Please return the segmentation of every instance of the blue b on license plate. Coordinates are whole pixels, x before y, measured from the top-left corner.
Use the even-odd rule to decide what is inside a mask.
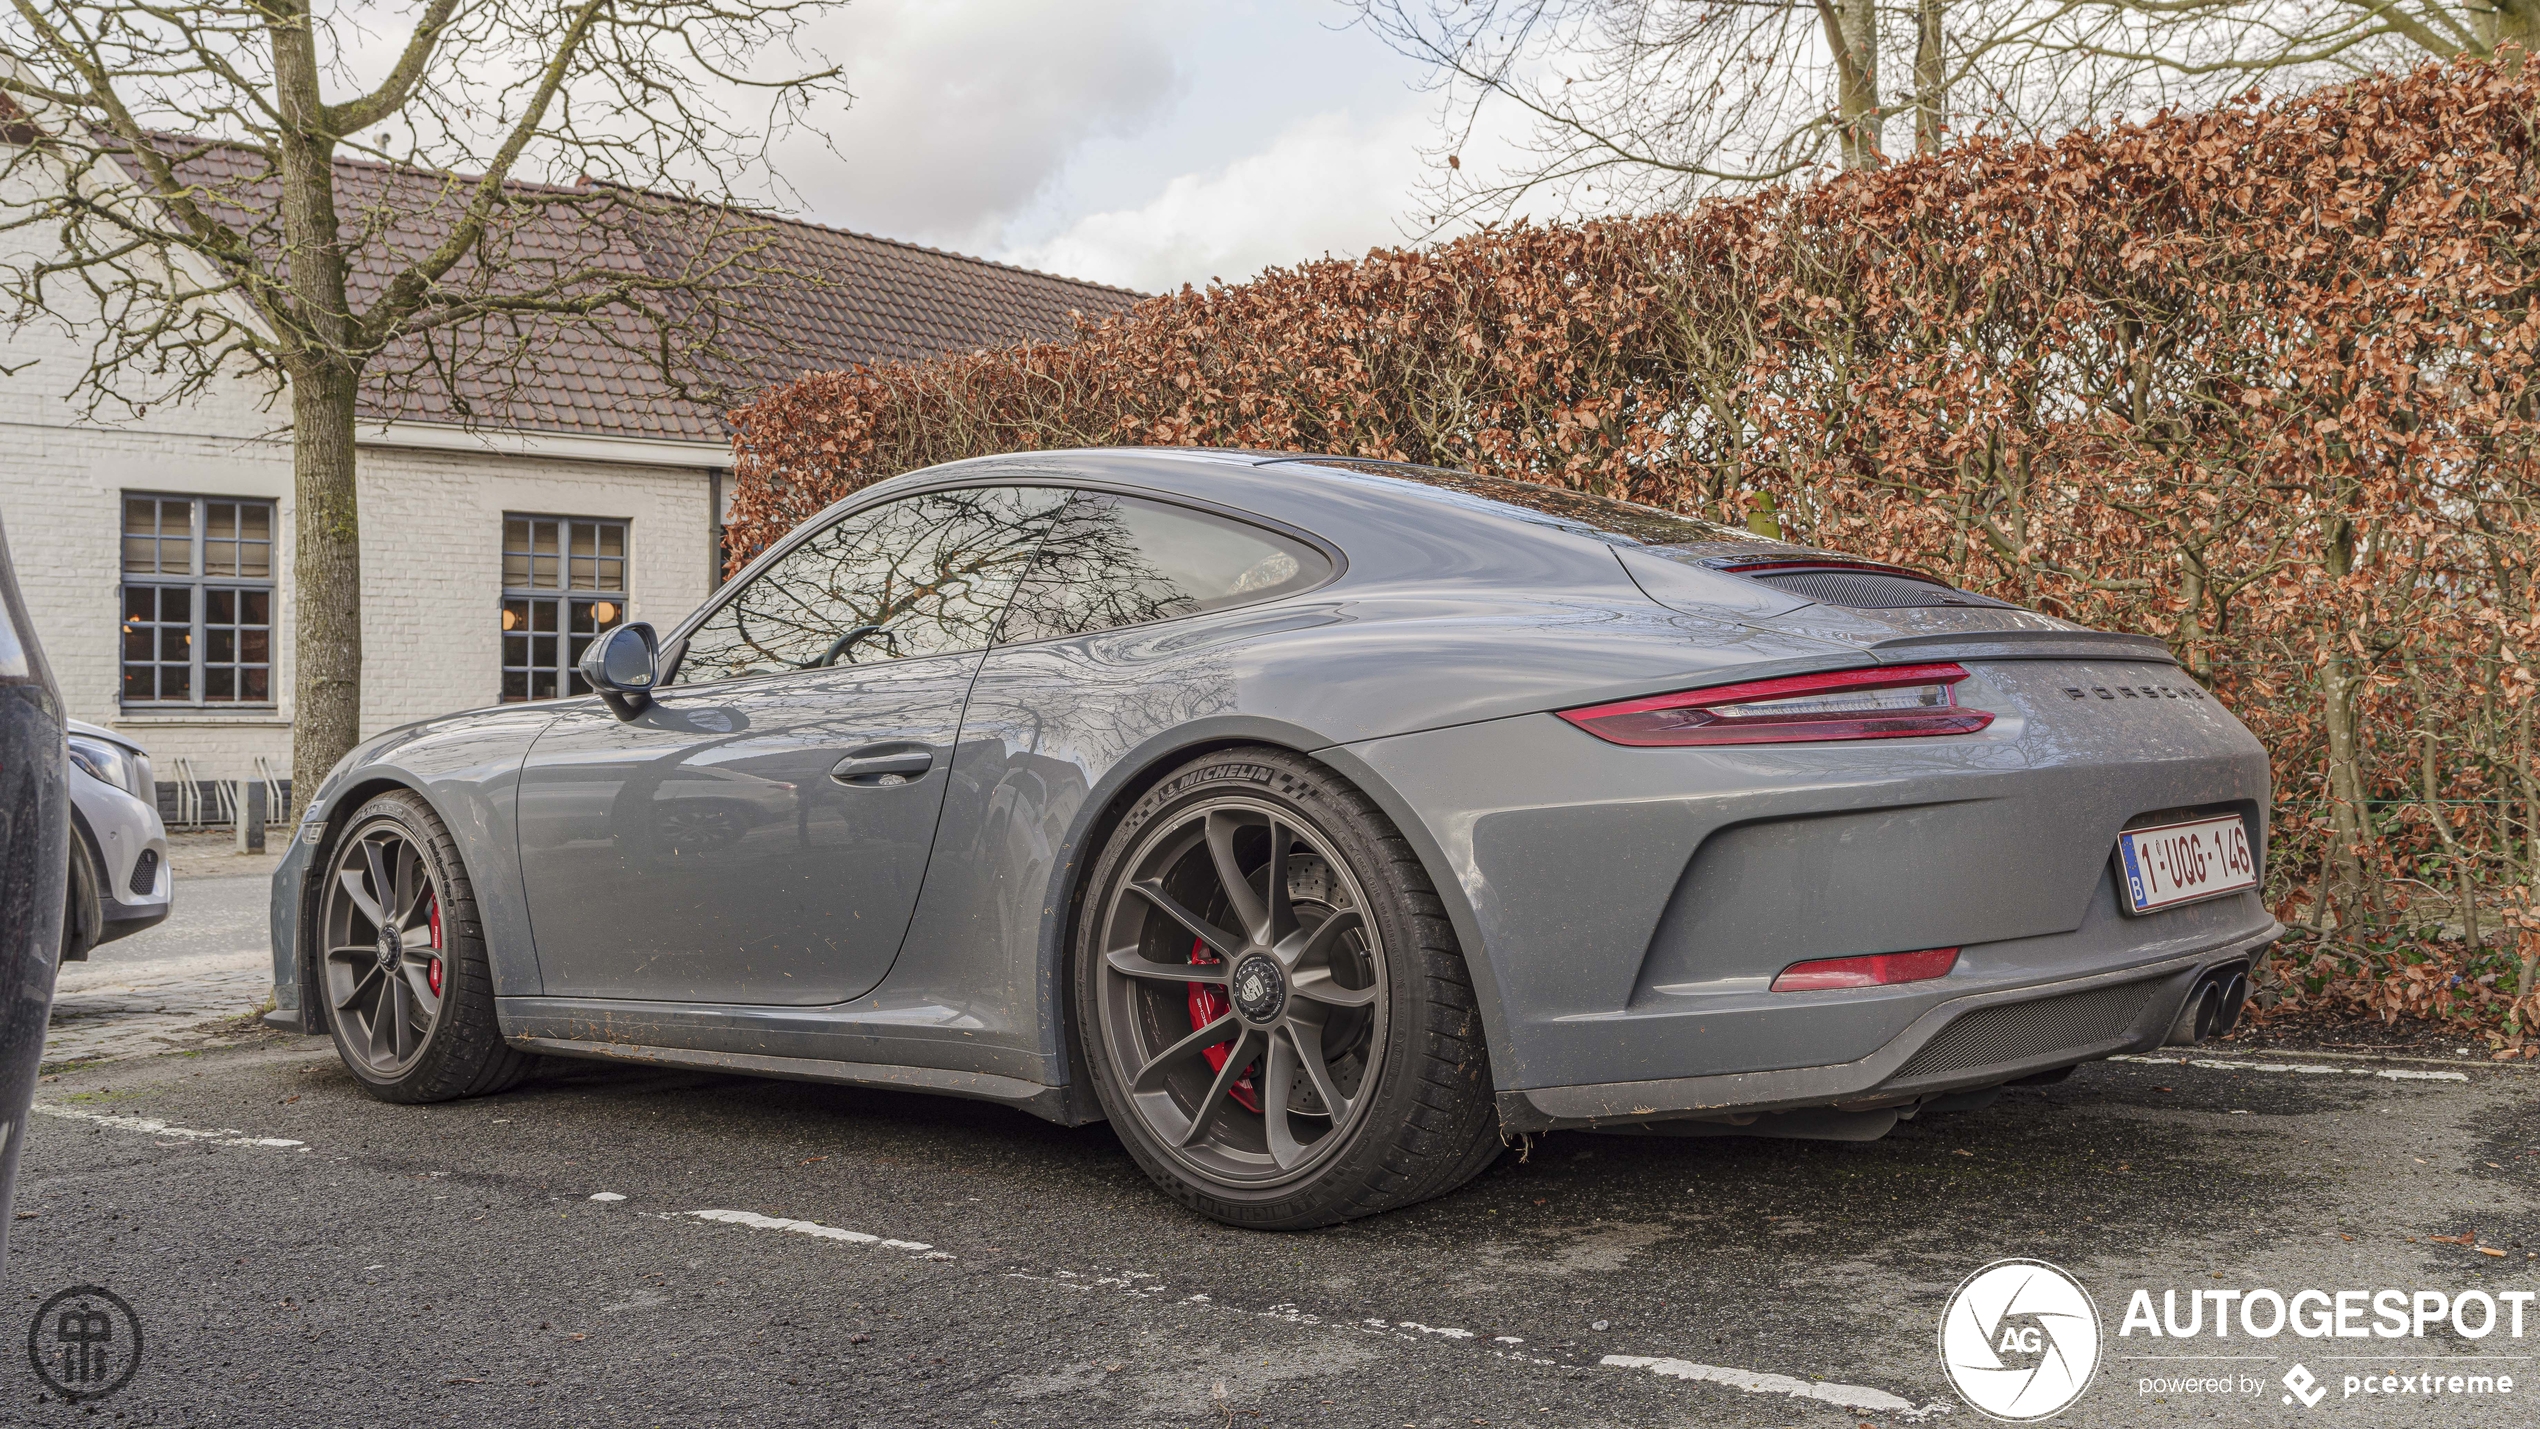
[[[2135,913],[2145,913],[2253,887],[2258,879],[2245,825],[2238,816],[2228,815],[2120,833],[2118,848],[2128,907]]]

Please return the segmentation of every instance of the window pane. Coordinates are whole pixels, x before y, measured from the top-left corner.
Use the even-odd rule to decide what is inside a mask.
[[[158,697],[162,700],[182,701],[192,699],[192,684],[190,666],[163,664],[158,667],[159,675],[159,688]]]
[[[126,621],[146,621],[155,618],[155,592],[153,588],[136,586],[126,588],[124,594],[124,616]]]
[[[222,702],[265,699],[271,632],[260,618],[269,607],[270,592],[214,588],[203,591],[204,624],[202,646],[204,700]]]
[[[508,670],[503,674],[500,698],[502,702],[514,702],[527,700],[527,677],[525,672],[520,670]]]
[[[272,507],[263,503],[246,503],[239,507],[240,533],[242,540],[271,541]]]
[[[154,538],[128,535],[123,540],[123,569],[130,572],[155,573],[157,568],[157,544]]]
[[[532,566],[530,586],[536,589],[554,589],[560,586],[560,560],[558,552],[558,523],[553,521],[533,521],[532,526]]]
[[[207,539],[234,541],[238,534],[238,503],[213,501],[206,503],[205,534]]]
[[[1054,487],[989,487],[920,494],[850,514],[819,531],[732,595],[690,637],[677,680],[686,683],[840,664],[866,663],[982,648],[1067,494]]]
[[[621,558],[625,553],[625,526],[614,523],[607,523],[600,526],[599,531],[598,553],[605,558]]]
[[[242,684],[241,697],[244,701],[262,703],[271,701],[268,667],[243,668],[240,672]]]
[[[191,623],[193,590],[186,588],[171,588],[163,587],[158,589],[158,617],[161,621],[182,624]]]
[[[598,572],[595,589],[616,592],[625,590],[623,570],[625,564],[622,560],[603,558],[597,562]]]
[[[162,625],[159,630],[159,658],[163,661],[185,661],[190,640],[186,627]]]
[[[1086,633],[1269,600],[1314,586],[1330,573],[1329,561],[1310,546],[1267,530],[1190,509],[1104,494],[1087,494],[1072,503],[1055,525],[1028,582],[1015,597],[999,637],[1002,644]]]
[[[272,575],[271,542],[269,535],[260,535],[251,539],[242,537],[238,549],[238,575],[248,578],[268,578]],[[242,509],[242,526],[253,532],[269,526],[269,508],[257,506]],[[254,519],[249,521],[243,513],[253,513]]]
[[[154,667],[146,664],[129,664],[124,668],[122,698],[127,701],[142,702],[153,701],[156,697]]]

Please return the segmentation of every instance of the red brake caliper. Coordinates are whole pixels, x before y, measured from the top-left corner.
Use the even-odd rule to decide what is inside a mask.
[[[1227,1015],[1232,1005],[1224,992],[1210,984],[1193,982],[1186,985],[1192,1029],[1196,1030]],[[1259,1112],[1260,1106],[1252,1071],[1247,1070],[1230,1089],[1230,1097],[1248,1110]],[[1229,1043],[1205,1048],[1202,1053],[1213,1070],[1222,1071],[1230,1054]],[[1195,938],[1188,961],[1194,964],[1217,964],[1220,960],[1205,948],[1203,940]]]
[[[430,990],[437,998],[442,993],[444,970],[443,960],[439,955],[443,948],[443,935],[441,917],[436,896],[428,908],[428,921],[430,946],[435,955],[428,964],[427,979]]]

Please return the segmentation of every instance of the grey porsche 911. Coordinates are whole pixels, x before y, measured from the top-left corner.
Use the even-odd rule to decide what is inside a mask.
[[[350,1072],[381,1099],[420,1103],[508,1089],[550,1054],[983,1097],[1068,1125],[1103,1120],[1174,1199],[1231,1225],[1304,1228],[1399,1207],[1458,1187],[1519,1136],[1556,1128],[1856,1139],[2114,1054],[2212,1035],[2238,1017],[2251,955],[2281,932],[2259,897],[2270,793],[2260,744],[2152,638],[2092,631],[1891,567],[1562,488],[1397,463],[1256,452],[1130,448],[976,458],[873,484],[790,533],[665,636],[639,623],[587,634],[566,697],[428,719],[365,742],[315,792],[272,885],[277,1022],[333,1038]]]

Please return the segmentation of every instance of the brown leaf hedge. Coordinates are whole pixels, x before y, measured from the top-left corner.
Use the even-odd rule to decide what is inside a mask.
[[[1109,444],[1225,446],[1353,453],[1500,472],[1737,520],[1776,520],[1796,539],[1906,564],[2097,627],[2156,633],[2258,733],[2274,755],[2278,801],[2272,900],[2315,937],[2279,967],[2287,996],[2500,1023],[2514,1046],[2540,930],[2528,926],[2540,820],[2533,740],[2540,316],[2540,179],[2534,143],[2540,72],[2465,63],[2031,143],[1981,140],[1883,171],[1634,219],[1494,229],[1441,245],[1269,270],[1253,281],[1162,295],[1060,343],[800,378],[738,411],[733,565],[843,494],[898,471],[982,453]]]

